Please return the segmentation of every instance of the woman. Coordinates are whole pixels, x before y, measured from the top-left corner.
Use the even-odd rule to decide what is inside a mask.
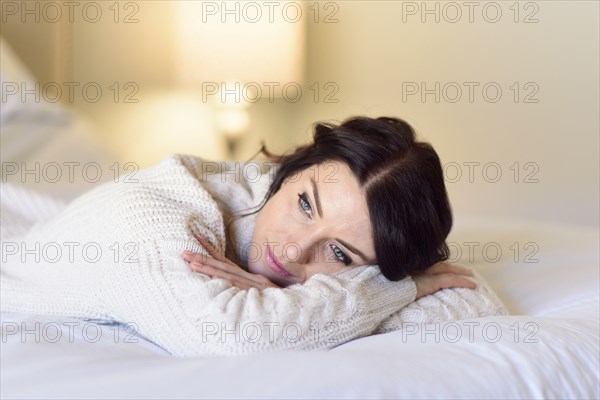
[[[452,214],[444,183],[442,167],[435,151],[429,144],[416,141],[412,127],[401,119],[386,117],[377,118],[353,117],[338,125],[316,124],[313,143],[298,148],[290,155],[277,157],[262,148],[269,159],[280,165],[259,211],[252,238],[255,254],[245,270],[219,254],[202,237],[196,237],[205,247],[211,249],[211,258],[187,252],[183,255],[193,271],[224,279],[243,289],[287,286],[299,283],[318,273],[328,274],[367,264],[377,264],[386,278],[396,281],[412,275],[417,287],[417,298],[442,288],[453,287],[475,288],[474,282],[463,276],[472,274],[469,270],[444,262],[450,255],[445,240],[452,226]]]
[[[451,227],[451,215],[438,157],[428,144],[415,142],[412,128],[398,118],[352,118],[339,126],[317,125],[314,143],[297,149],[292,155],[280,158],[273,179],[263,174],[257,182],[222,180],[224,174],[205,175],[205,168],[210,162],[188,155],[174,155],[136,174],[136,182],[124,181],[106,183],[78,197],[55,217],[37,224],[26,234],[4,243],[0,310],[118,321],[132,326],[142,335],[176,356],[252,353],[288,349],[328,349],[348,341],[377,332],[378,327],[420,297],[448,287],[475,287],[468,270],[443,262],[448,255],[444,241]],[[227,236],[224,220],[241,210],[257,203],[263,199],[259,215],[248,214],[231,225],[236,230]],[[241,249],[232,260],[220,255],[226,249]]]

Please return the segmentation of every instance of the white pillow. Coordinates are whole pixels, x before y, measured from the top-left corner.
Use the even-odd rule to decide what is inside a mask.
[[[29,119],[55,120],[62,121],[64,118],[64,109],[60,104],[48,102],[41,94],[36,97],[32,94],[22,95],[22,89],[30,90],[34,89],[37,81],[31,72],[4,38],[0,35],[0,123],[3,125],[10,120],[19,116]]]

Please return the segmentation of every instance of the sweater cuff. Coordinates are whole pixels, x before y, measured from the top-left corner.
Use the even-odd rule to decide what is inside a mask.
[[[348,281],[348,286],[359,295],[360,300],[357,305],[359,312],[381,314],[387,316],[401,309],[416,300],[417,288],[413,279],[409,276],[399,281],[390,281],[382,274],[377,266],[367,265],[337,274],[337,277]]]

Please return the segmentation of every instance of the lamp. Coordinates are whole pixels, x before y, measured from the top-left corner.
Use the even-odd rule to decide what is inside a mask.
[[[305,41],[305,11],[299,2],[205,2],[183,1],[176,3],[175,22],[176,36],[175,56],[177,80],[185,85],[192,85],[202,90],[202,101],[212,104],[215,110],[216,124],[229,143],[230,156],[234,156],[236,144],[250,125],[250,109],[252,104],[264,99],[271,101],[282,96],[281,87],[290,83],[301,85],[303,81]]]

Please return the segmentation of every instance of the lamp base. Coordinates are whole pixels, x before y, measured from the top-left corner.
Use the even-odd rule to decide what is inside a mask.
[[[227,136],[226,138],[227,144],[228,157],[233,160],[233,158],[234,160],[236,155],[238,144],[238,139]]]

